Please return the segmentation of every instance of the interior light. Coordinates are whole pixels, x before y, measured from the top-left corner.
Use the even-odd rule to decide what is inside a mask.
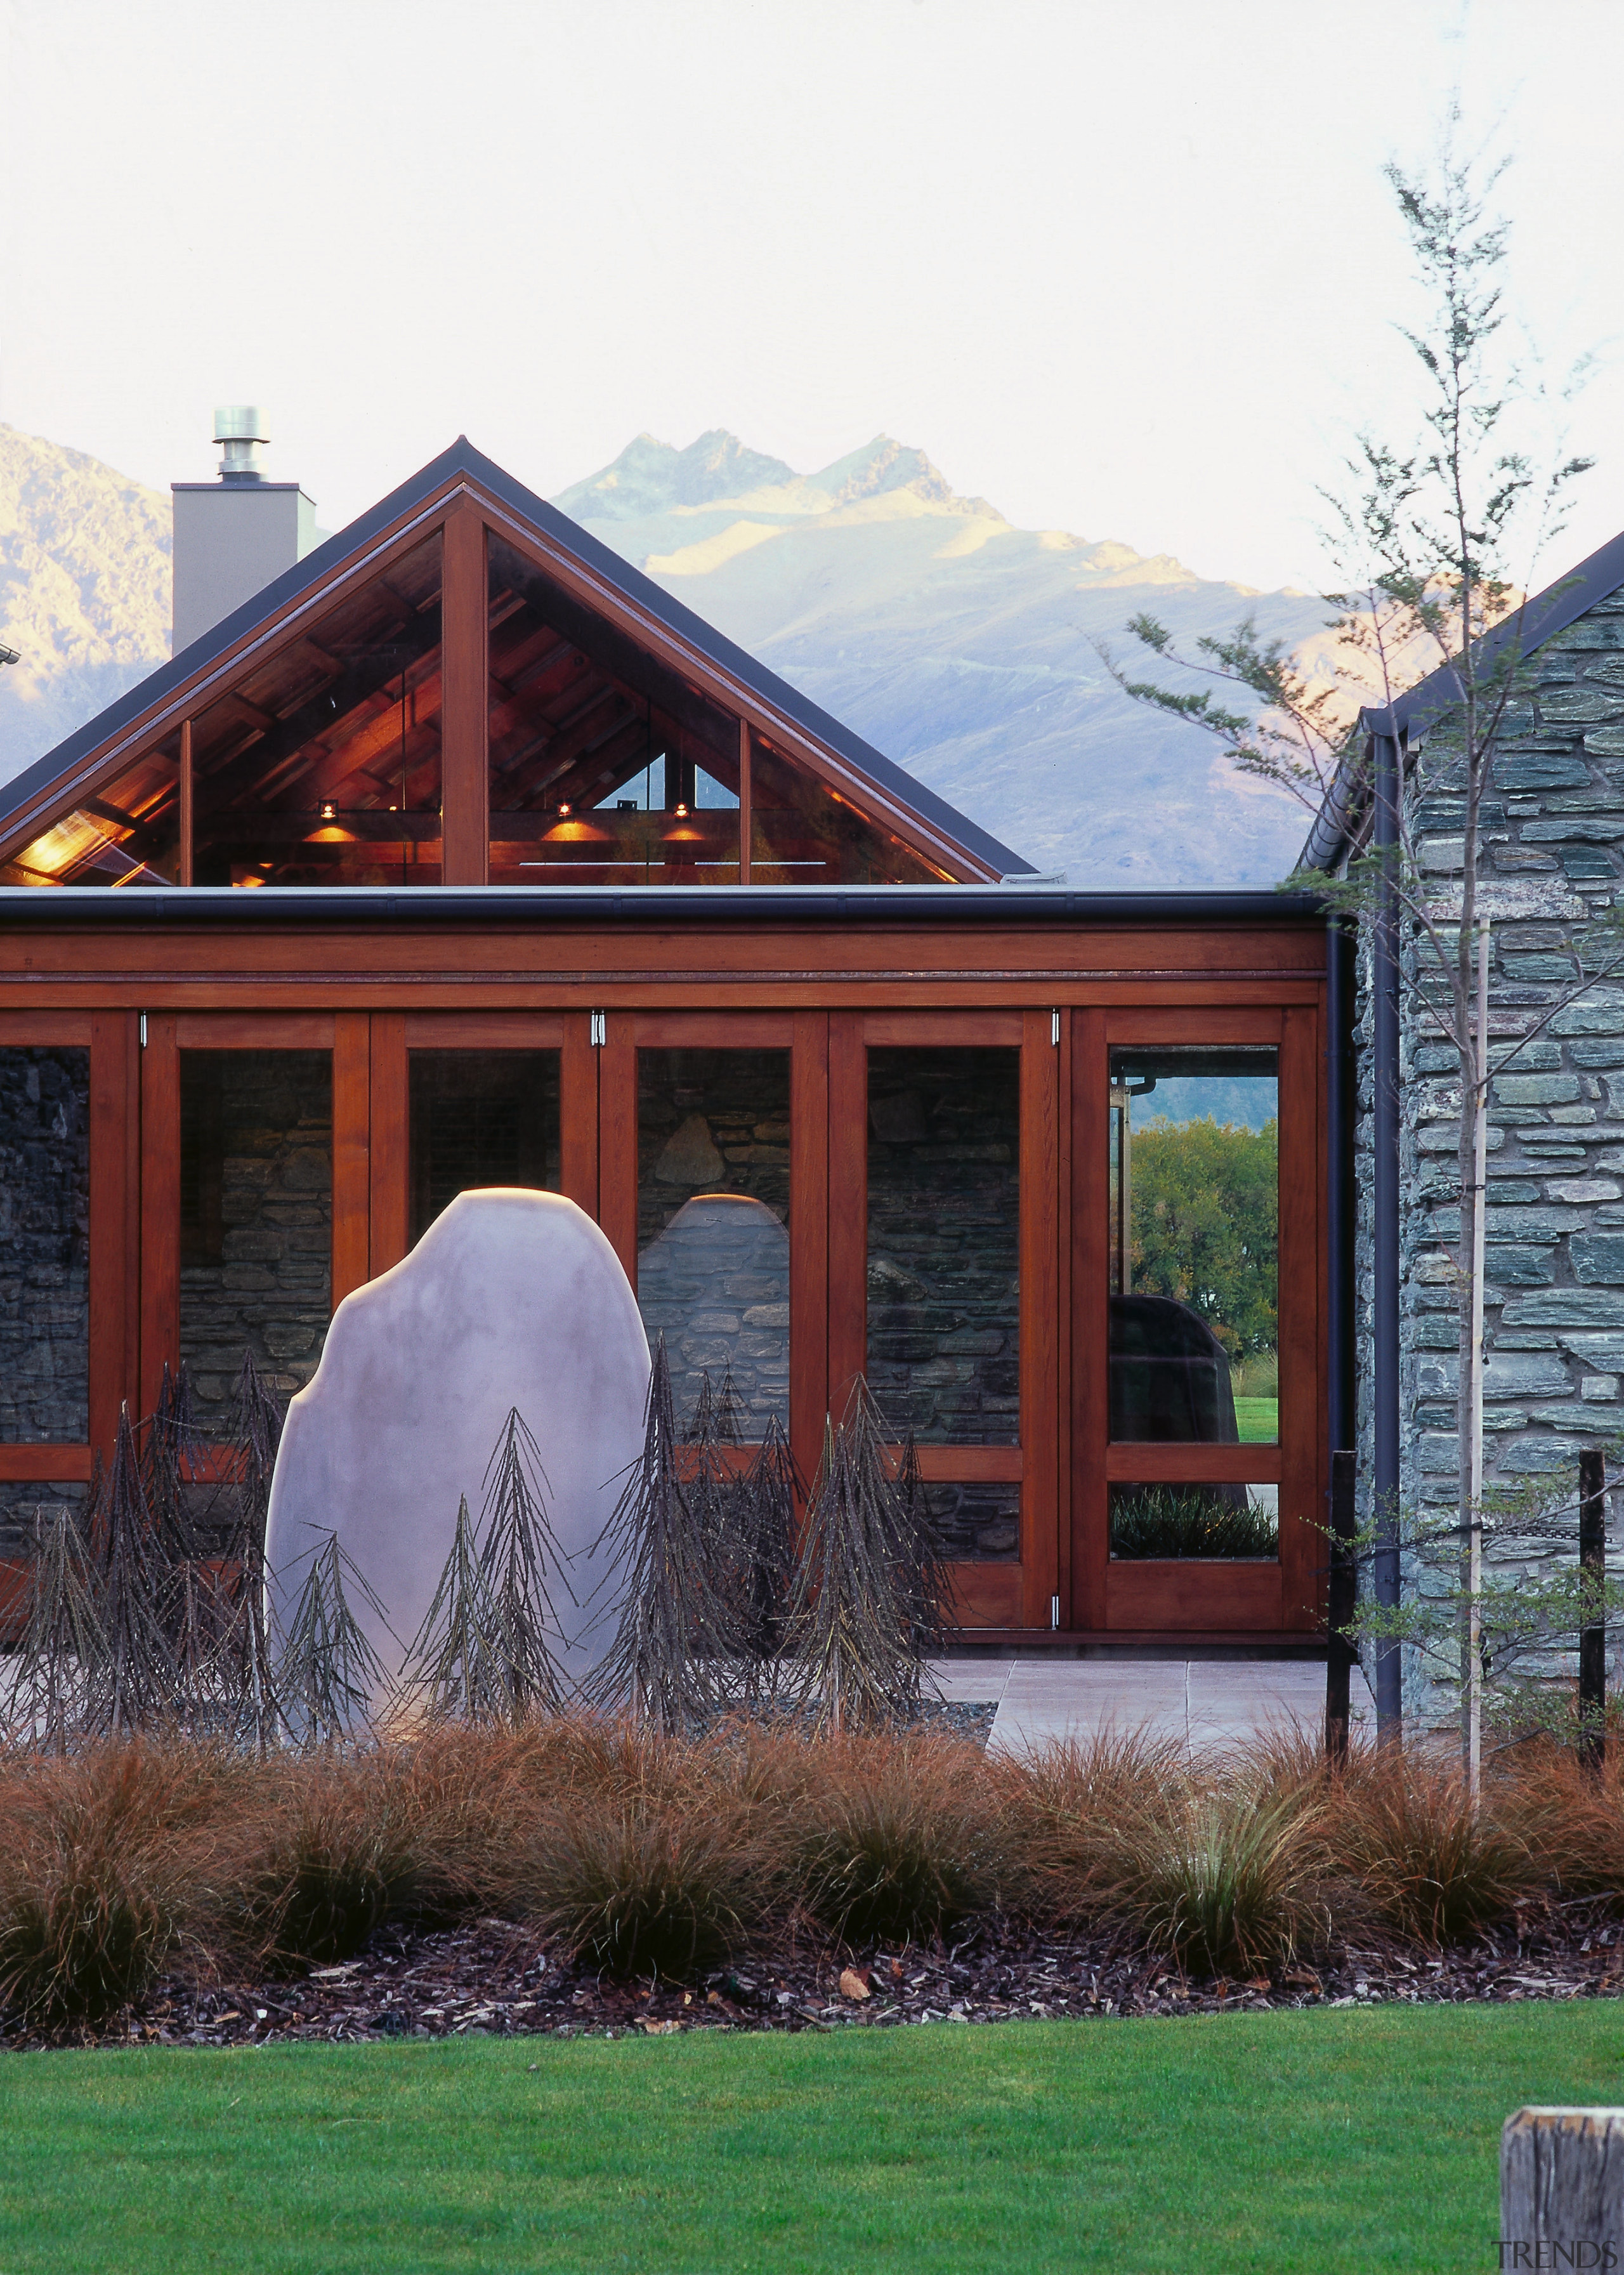
[[[563,817],[567,817],[571,813],[572,808],[569,803],[562,803],[557,809],[559,813]]]
[[[320,820],[329,821],[336,819],[336,807],[332,801],[323,801],[320,808]]]
[[[686,803],[680,802],[674,807],[674,813],[677,819],[687,819],[689,812],[689,808]]]

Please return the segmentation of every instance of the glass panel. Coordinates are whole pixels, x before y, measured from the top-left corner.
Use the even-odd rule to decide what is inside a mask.
[[[1118,1560],[1278,1561],[1278,1485],[1270,1483],[1143,1483],[1110,1485],[1110,1554]]]
[[[0,1442],[86,1442],[88,1438],[88,1049],[73,1047],[0,1047]]]
[[[937,883],[947,876],[804,770],[758,744],[752,764],[752,881],[757,883]]]
[[[1278,1052],[1272,1048],[1129,1047],[1110,1054],[1110,1434],[1114,1440],[1277,1442],[1278,1229]]]
[[[159,744],[19,851],[0,871],[0,882],[15,886],[71,886],[174,885],[179,876],[179,738],[178,731]]]
[[[1019,1436],[1019,1049],[1013,1047],[953,1048],[881,1047],[868,1053],[867,1378],[880,1409],[899,1433],[910,1426],[923,1444],[1013,1444]]]
[[[457,1193],[475,1187],[511,1186],[560,1190],[560,1053],[556,1050],[452,1050],[411,1051],[409,1080],[410,1115],[411,1240],[413,1244]]]
[[[33,1554],[48,1523],[65,1508],[82,1524],[88,1490],[84,1484],[56,1481],[0,1481],[0,1556],[15,1557]],[[5,1637],[10,1609],[4,1576],[0,1575],[0,1642]],[[17,1599],[11,1599],[19,1612],[24,1607]]]
[[[926,1505],[944,1556],[955,1561],[1019,1561],[1020,1550],[1020,1489],[1018,1485],[931,1482],[924,1487]]]
[[[788,1050],[646,1049],[638,1052],[638,1303],[650,1341],[664,1333],[679,1421],[691,1417],[706,1370],[714,1382],[730,1366],[748,1441],[759,1439],[770,1415],[789,1426],[790,1140]]]
[[[331,1311],[331,1069],[326,1050],[183,1051],[180,1055],[181,1141],[180,1355],[190,1369],[198,1418],[207,1425],[223,1418],[246,1347],[284,1400],[310,1380],[319,1361]]]
[[[441,878],[441,543],[438,533],[245,674],[231,693],[208,707],[193,726],[194,878],[198,885],[404,885],[438,883]]]

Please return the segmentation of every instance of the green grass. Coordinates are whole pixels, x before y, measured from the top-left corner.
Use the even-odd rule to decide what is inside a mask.
[[[1278,1439],[1278,1399],[1272,1397],[1250,1397],[1236,1395],[1235,1401],[1239,1441],[1244,1443],[1275,1443]]]
[[[732,2275],[732,2271],[1333,2271],[1492,2269],[1498,2224],[1497,2144],[1504,2116],[1525,2102],[1615,2103],[1624,2098],[1624,2007],[1585,2005],[1343,2010],[1176,2021],[647,2040],[517,2040],[185,2052],[156,2050],[0,2056],[0,2268],[174,2275],[201,2270],[390,2275],[418,2270],[637,2270],[650,2275]]]

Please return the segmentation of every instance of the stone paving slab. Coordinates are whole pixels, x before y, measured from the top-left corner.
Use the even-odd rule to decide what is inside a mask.
[[[1175,1739],[1190,1754],[1245,1743],[1273,1727],[1295,1725],[1315,1730],[1324,1719],[1325,1663],[1318,1659],[1133,1658],[1107,1656],[1073,1659],[1047,1656],[1041,1659],[944,1659],[933,1669],[943,1697],[952,1701],[993,1704],[997,1708],[988,1749],[1016,1755],[1060,1738],[1088,1739],[1109,1729]],[[1356,1729],[1373,1726],[1374,1704],[1360,1671],[1354,1670],[1352,1716]]]

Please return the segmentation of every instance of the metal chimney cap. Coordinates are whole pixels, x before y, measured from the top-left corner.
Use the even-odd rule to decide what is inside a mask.
[[[226,405],[215,407],[214,413],[214,438],[215,442],[244,441],[264,443],[269,440],[266,413],[262,407],[255,405]]]

